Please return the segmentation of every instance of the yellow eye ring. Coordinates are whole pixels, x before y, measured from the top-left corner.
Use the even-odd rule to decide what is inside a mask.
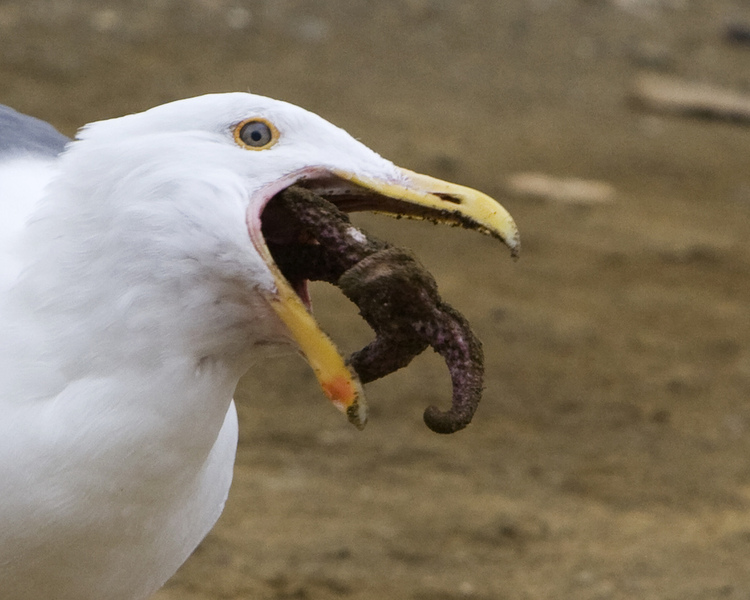
[[[236,125],[234,131],[234,138],[237,144],[246,149],[251,150],[264,150],[274,145],[279,140],[279,133],[275,126],[269,121],[265,119],[254,117],[243,121]]]

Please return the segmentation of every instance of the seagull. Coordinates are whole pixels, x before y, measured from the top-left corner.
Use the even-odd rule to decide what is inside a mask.
[[[283,224],[264,223],[264,207],[278,193],[294,184],[303,186],[346,211],[364,210],[466,226],[501,239],[516,253],[520,243],[514,221],[501,205],[478,191],[399,168],[324,119],[295,105],[247,93],[224,93],[179,100],[140,113],[85,125],[71,141],[45,122],[0,106],[0,415],[0,597],[4,600],[144,600],[160,588],[188,557],[221,515],[231,484],[238,432],[233,394],[238,381],[271,346],[292,346],[309,362],[325,395],[360,428],[368,418],[361,383],[312,316],[305,286],[288,280],[274,261],[265,239],[270,235],[283,236]]]

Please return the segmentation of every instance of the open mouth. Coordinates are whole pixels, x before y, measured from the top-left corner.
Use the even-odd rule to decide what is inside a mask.
[[[335,284],[332,265],[327,261],[329,254],[324,252],[316,234],[302,224],[295,214],[282,200],[282,194],[287,190],[283,190],[268,201],[261,215],[261,232],[271,257],[284,278],[308,309],[312,309],[307,285],[308,281],[327,281]],[[332,202],[333,198],[327,200]]]
[[[307,286],[308,281],[325,281],[335,285],[341,274],[339,266],[342,262],[352,262],[343,255],[347,252],[346,243],[336,233],[339,219],[326,219],[326,215],[307,213],[308,221],[315,220],[315,224],[301,222],[298,211],[293,211],[281,197],[291,186],[274,195],[268,202],[261,213],[261,233],[273,261],[289,285],[310,310],[311,304]],[[298,181],[294,187],[308,190],[334,206],[343,213],[359,211],[380,211],[406,216],[410,205],[399,206],[398,201],[367,192],[364,188],[344,187],[333,178]],[[320,236],[327,238],[325,246],[321,244]]]
[[[516,255],[519,247],[517,230],[510,215],[496,202],[479,192],[400,169],[403,178],[395,183],[335,173],[301,178],[271,196],[261,214],[249,222],[250,236],[274,277],[277,290],[268,298],[315,372],[326,396],[360,428],[367,418],[361,382],[373,381],[406,365],[429,345],[446,360],[453,384],[453,402],[449,412],[429,407],[424,419],[432,430],[447,434],[462,428],[472,419],[482,388],[482,348],[464,318],[440,299],[434,280],[411,254],[370,237],[350,223],[346,213],[364,210],[455,225],[484,232],[505,242]],[[345,361],[311,315],[307,282],[319,280],[338,286],[358,307],[362,316],[374,330],[377,339]]]
[[[423,178],[431,184],[437,183],[457,188],[458,191],[437,189],[422,194],[433,202],[415,202],[414,197],[404,198],[394,184],[382,184],[373,189],[371,182],[333,174],[299,179],[293,185],[306,189],[323,198],[345,213],[368,211],[459,226],[496,237],[508,245],[514,257],[518,255],[520,244],[515,224],[498,203],[490,208],[496,212],[502,211],[506,227],[487,226],[486,211],[462,210],[467,202],[463,188],[405,171],[412,179]],[[309,308],[310,302],[306,284],[307,280],[321,280],[331,282],[330,264],[326,263],[326,255],[320,252],[319,242],[309,230],[303,227],[284,203],[279,201],[280,191],[268,201],[261,215],[261,232],[272,258],[287,281]],[[325,233],[326,224],[321,221],[319,232]]]

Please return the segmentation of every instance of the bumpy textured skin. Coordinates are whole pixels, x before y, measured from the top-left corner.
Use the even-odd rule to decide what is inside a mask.
[[[435,280],[410,252],[369,237],[351,224],[346,214],[324,199],[303,188],[292,186],[273,200],[281,205],[275,208],[284,212],[299,225],[302,242],[281,244],[270,248],[280,268],[291,278],[327,281],[339,287],[346,296],[358,306],[361,315],[376,333],[376,339],[348,359],[364,384],[377,379],[408,365],[413,358],[430,346],[443,357],[451,375],[453,392],[451,409],[445,412],[432,405],[425,410],[424,419],[428,427],[437,433],[452,433],[465,427],[471,420],[481,397],[483,386],[483,355],[481,345],[464,317],[440,298]]]

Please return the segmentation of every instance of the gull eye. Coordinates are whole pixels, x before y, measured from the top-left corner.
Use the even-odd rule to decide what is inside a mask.
[[[234,137],[238,144],[248,149],[257,150],[268,148],[274,144],[278,139],[279,133],[271,123],[261,119],[252,119],[240,123],[235,129]]]

